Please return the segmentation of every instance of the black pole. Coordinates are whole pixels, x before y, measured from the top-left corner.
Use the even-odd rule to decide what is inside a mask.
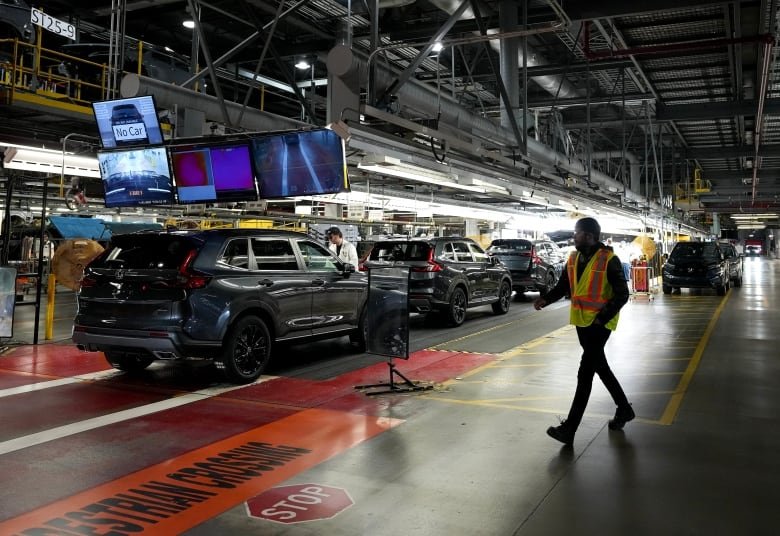
[[[0,252],[0,265],[4,266],[8,264],[8,260],[10,248],[11,232],[11,203],[14,185],[14,176],[6,171],[6,187],[5,206],[3,226],[3,234],[4,238],[1,251]]]
[[[43,181],[43,189],[41,219],[38,254],[37,279],[36,291],[33,342],[34,346],[38,344],[39,332],[41,296],[43,284],[43,260],[44,244],[46,228],[46,215],[48,187],[48,175],[45,175]]]

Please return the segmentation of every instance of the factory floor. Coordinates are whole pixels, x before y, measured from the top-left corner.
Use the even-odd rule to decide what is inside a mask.
[[[269,372],[253,385],[235,386],[223,382],[212,367],[157,363],[138,376],[111,370],[100,353],[80,353],[68,340],[74,297],[64,293],[56,311],[53,338],[44,344],[30,345],[31,308],[18,308],[13,341],[0,342],[0,534],[370,535],[744,535],[777,534],[780,472],[780,259],[746,258],[744,283],[722,297],[709,290],[638,294],[625,307],[606,348],[608,360],[638,414],[621,432],[607,429],[615,407],[598,378],[572,448],[552,440],[544,431],[566,415],[574,390],[580,350],[574,329],[567,325],[569,303],[564,300],[536,313],[530,306],[535,294],[517,297],[506,316],[493,316],[488,308],[470,311],[466,324],[454,330],[411,318],[410,359],[393,361],[401,373],[425,390],[375,395],[361,386],[390,380],[386,357],[358,354],[342,339],[278,349]]]

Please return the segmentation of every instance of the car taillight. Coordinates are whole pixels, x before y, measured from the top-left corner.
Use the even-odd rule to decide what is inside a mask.
[[[193,270],[191,266],[198,254],[198,249],[192,249],[187,255],[178,270],[177,285],[179,288],[194,289],[204,288],[209,282],[212,277],[204,275]]]
[[[537,255],[535,247],[532,247],[531,252],[532,263],[536,265],[541,265],[542,263],[542,259]]]
[[[434,250],[433,248],[429,250],[429,252],[426,266],[415,266],[410,268],[410,271],[415,272],[438,272],[443,270],[442,264],[437,263],[434,259]]]
[[[98,282],[96,278],[91,276],[84,276],[80,282],[80,286],[83,288],[88,288],[96,286]]]

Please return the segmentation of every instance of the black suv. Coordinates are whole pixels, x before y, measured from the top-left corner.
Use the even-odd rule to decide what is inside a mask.
[[[673,290],[683,288],[714,288],[719,295],[725,295],[729,287],[730,279],[728,269],[728,264],[718,242],[689,241],[676,243],[662,269],[662,290],[664,294],[670,294]]]
[[[376,266],[409,266],[410,272],[409,305],[410,311],[419,313],[440,312],[452,326],[459,326],[464,322],[467,308],[491,304],[495,314],[504,314],[508,312],[512,289],[511,273],[497,260],[488,256],[482,248],[471,239],[456,237],[416,238],[408,241],[390,240],[376,242],[363,265],[369,269]]]
[[[78,296],[78,308],[72,338],[81,350],[103,351],[110,364],[118,369],[130,371],[143,369],[157,359],[212,359],[232,383],[246,383],[258,378],[269,360],[272,343],[349,335],[353,342],[364,345],[367,277],[336,257],[326,248],[302,233],[248,229],[144,232],[115,236],[107,249],[86,268]]]
[[[530,291],[548,292],[555,286],[563,271],[566,260],[565,252],[555,242],[542,240],[534,241],[524,239],[497,239],[492,241],[487,250],[488,254],[499,259],[510,270],[513,284],[513,289],[519,293]]]

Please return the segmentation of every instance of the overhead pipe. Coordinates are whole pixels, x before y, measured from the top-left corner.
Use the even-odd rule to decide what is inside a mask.
[[[761,82],[758,101],[757,111],[755,120],[754,147],[755,150],[753,164],[752,195],[752,204],[756,203],[757,186],[759,181],[758,170],[760,167],[761,158],[759,154],[761,136],[761,132],[763,127],[763,117],[772,57],[772,48],[774,41],[771,35],[769,40],[765,41],[763,49],[763,59],[761,73]]]
[[[440,124],[446,125],[456,132],[466,133],[481,138],[491,140],[511,148],[517,143],[513,132],[488,119],[469,112],[448,95],[435,93],[429,86],[414,80],[410,80],[399,88],[396,94],[401,104],[411,110],[434,117],[438,116]],[[562,154],[529,136],[528,141],[528,158],[541,164],[561,169],[574,175],[584,177],[588,175],[586,164]],[[648,201],[642,196],[606,174],[593,170],[590,179],[593,184],[603,187],[608,191],[623,192],[626,198],[631,201],[644,204]],[[379,65],[376,75],[377,86],[386,87],[396,78],[384,65]],[[361,68],[365,68],[365,60],[354,53],[353,58],[361,63]],[[651,204],[652,208],[661,210],[661,205]],[[627,158],[637,158],[633,155]]]
[[[125,98],[146,95],[153,95],[158,105],[167,109],[188,108],[203,111],[207,119],[217,121],[222,121],[222,105],[216,97],[152,78],[131,73],[126,75],[122,80],[120,86],[120,95]],[[224,105],[231,120],[235,125],[243,112],[240,127],[255,131],[298,129],[312,126],[307,123],[273,114],[249,107],[245,109],[242,105],[231,101],[224,101]]]
[[[640,187],[641,175],[641,164],[638,156],[630,152],[614,151],[596,151],[591,154],[592,161],[593,160],[620,159],[621,160],[625,159],[629,165],[629,170],[630,182],[627,188],[638,191]]]

